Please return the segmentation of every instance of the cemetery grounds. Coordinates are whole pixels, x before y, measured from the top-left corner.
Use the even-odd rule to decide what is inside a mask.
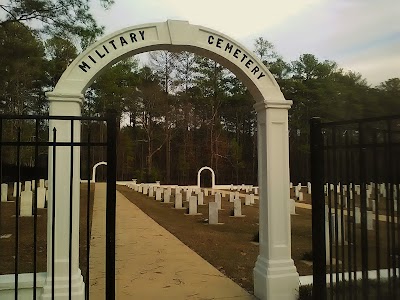
[[[137,206],[145,213],[224,274],[251,293],[253,289],[253,269],[259,252],[258,237],[258,199],[254,205],[248,206],[242,205],[242,213],[246,217],[232,217],[233,203],[229,203],[229,195],[222,198],[222,208],[219,212],[219,219],[220,225],[209,225],[207,221],[208,217],[208,202],[214,201],[214,196],[204,196],[204,205],[197,208],[200,215],[192,216],[185,215],[184,210],[173,209],[173,200],[169,203],[163,203],[133,190],[125,186],[118,186],[117,189],[130,201]],[[311,232],[311,209],[296,207],[296,215],[291,215],[292,239],[292,257],[300,275],[312,275],[311,251],[312,247]],[[19,273],[33,272],[33,217],[20,217],[19,222],[20,235],[19,240]],[[47,223],[47,209],[39,209],[37,221],[37,272],[46,272],[46,245]],[[14,274],[15,256],[15,235],[0,239],[0,274]],[[86,238],[87,184],[81,184],[81,193],[80,246],[80,267],[84,275],[87,265],[86,256],[87,251]],[[15,202],[1,203],[2,217],[1,221],[2,233],[13,233],[15,229]],[[306,193],[307,189],[303,187],[304,198],[302,202],[306,206],[311,203],[310,195]],[[92,183],[90,202],[90,225],[92,215],[94,187]],[[370,259],[374,259],[374,250],[372,246],[370,250]],[[294,189],[291,189],[291,198],[295,198]],[[371,231],[368,238],[373,240],[374,236]],[[14,200],[10,194],[9,200]],[[186,208],[189,202],[184,202]]]

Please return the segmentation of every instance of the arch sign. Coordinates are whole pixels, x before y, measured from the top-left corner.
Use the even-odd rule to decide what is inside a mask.
[[[209,170],[211,173],[212,179],[212,183],[211,188],[213,189],[215,186],[215,173],[212,168],[211,168],[207,166],[206,166],[199,169],[197,179],[197,184],[198,188],[200,188],[201,182],[201,172],[204,170]]]
[[[263,64],[254,54],[232,38],[211,29],[200,26],[192,25],[185,21],[170,20],[165,22],[140,25],[126,28],[109,35],[96,42],[77,57],[65,71],[52,92],[47,93],[51,115],[80,116],[85,91],[97,77],[109,66],[129,56],[153,50],[188,51],[208,57],[230,69],[248,88],[255,100],[254,108],[257,112],[258,164],[258,179],[260,188],[259,225],[260,250],[254,270],[254,294],[261,299],[295,299],[298,288],[299,277],[291,257],[291,241],[290,218],[288,203],[289,196],[288,131],[288,110],[293,102],[285,99],[273,76]],[[69,199],[62,200],[69,195],[64,190],[65,186],[69,187],[69,177],[64,175],[70,168],[68,149],[58,148],[56,161],[56,194],[58,201],[55,213],[62,215],[69,210]],[[57,273],[55,292],[64,295],[68,286],[68,273],[65,263],[68,259],[68,250],[58,246],[55,259]],[[77,255],[74,255],[72,265],[73,291],[74,299],[83,299],[84,285],[80,273]],[[56,245],[63,244],[63,238],[68,235],[63,231],[68,229],[66,218],[56,216]],[[69,133],[70,122],[52,120],[51,128],[55,127],[60,134],[60,139],[71,140]],[[79,176],[74,176],[73,188],[76,204],[79,199]],[[50,275],[44,288],[43,298],[48,298],[51,284]],[[80,142],[80,125],[78,121],[74,129],[74,139]],[[74,159],[74,172],[80,168],[78,149]],[[74,239],[73,252],[78,253],[78,239]],[[77,230],[80,224],[75,224],[73,230]]]
[[[95,183],[96,181],[96,170],[98,166],[103,165],[107,165],[107,162],[106,162],[102,161],[104,162],[99,162],[94,165],[92,169],[92,178],[91,182]]]

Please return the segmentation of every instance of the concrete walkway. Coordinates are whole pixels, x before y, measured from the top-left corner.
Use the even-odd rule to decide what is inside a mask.
[[[230,299],[245,300],[256,299],[221,273],[206,261],[181,242],[174,236],[145,214],[117,191],[116,256],[116,289],[117,299],[191,299],[195,300],[218,299]],[[105,237],[105,206],[106,184],[96,183],[96,189],[93,216],[90,263],[90,293],[91,299],[104,299]]]

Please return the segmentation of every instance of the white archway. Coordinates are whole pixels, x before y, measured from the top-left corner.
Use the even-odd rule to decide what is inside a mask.
[[[107,165],[107,162],[102,161],[104,162],[99,162],[94,165],[92,169],[92,177],[91,182],[94,182],[92,183],[96,182],[96,170],[98,166],[103,165]]]
[[[289,175],[288,112],[292,102],[285,99],[273,76],[256,56],[235,40],[217,31],[200,26],[192,25],[184,21],[170,21],[140,25],[123,29],[101,39],[89,47],[73,61],[63,74],[53,91],[46,94],[50,103],[48,114],[58,116],[80,116],[84,92],[105,68],[129,56],[153,50],[188,51],[208,57],[229,68],[247,87],[256,101],[254,107],[257,112],[258,166],[258,180],[260,184],[259,229],[260,250],[254,270],[254,292],[259,299],[295,299],[299,282],[299,277],[291,257],[291,238],[289,206]],[[55,244],[64,246],[68,219],[62,216],[69,210],[69,197],[64,188],[70,185],[68,176],[64,176],[70,169],[71,164],[66,157],[71,157],[68,148],[56,150],[56,175],[56,197],[58,201],[56,208]],[[66,294],[68,285],[68,268],[64,266],[68,258],[68,247],[59,247],[54,258],[58,277],[56,293]],[[74,299],[83,299],[83,283],[79,268],[79,257],[75,255],[72,262],[72,275],[75,279],[73,289]],[[73,201],[74,207],[78,207],[79,193],[80,156],[78,148],[74,153]],[[63,141],[72,141],[69,132],[70,122],[62,120],[50,120],[50,128],[56,128],[57,132],[65,133],[59,138]],[[80,142],[80,123],[75,121],[73,136],[76,142]],[[44,297],[48,297],[48,293],[51,289],[51,276],[49,276],[44,289]],[[79,239],[73,239],[73,253],[78,253]],[[74,232],[79,232],[79,222],[74,222],[73,227]],[[53,168],[52,156],[49,154],[49,171]],[[50,246],[52,239],[49,228],[47,241]],[[51,211],[53,195],[50,195],[49,207]],[[48,270],[52,270],[49,262],[53,259],[48,257]],[[74,219],[78,216],[79,210],[74,210]],[[53,183],[49,182],[51,190]]]
[[[197,184],[198,188],[200,188],[201,178],[201,172],[204,170],[209,170],[211,172],[212,178],[212,188],[216,187],[215,186],[215,173],[212,168],[211,168],[207,166],[206,166],[199,169],[197,177]]]

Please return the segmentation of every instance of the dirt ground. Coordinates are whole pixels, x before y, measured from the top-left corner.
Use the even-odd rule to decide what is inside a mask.
[[[17,266],[18,274],[34,272],[34,249],[35,245],[34,240],[34,229],[35,217],[20,217],[16,218],[16,201],[10,194],[9,199],[14,201],[0,202],[0,219],[1,223],[0,232],[2,237],[0,240],[0,274],[14,274]],[[36,244],[36,257],[37,261],[36,268],[36,272],[45,272],[47,260],[46,258],[47,246],[47,209],[38,209],[37,215]],[[87,235],[87,188],[88,184],[81,184],[80,219],[80,266],[84,277],[87,267],[87,245],[86,241]],[[90,212],[89,219],[90,224],[89,229],[91,226],[91,222],[93,206],[94,185],[91,184]],[[16,255],[16,242],[17,232],[15,231],[18,223],[18,255]],[[18,257],[18,263],[16,267],[15,257]]]
[[[258,199],[253,206],[242,206],[242,213],[246,217],[231,217],[233,206],[228,197],[222,198],[222,209],[219,213],[219,222],[224,225],[210,225],[204,220],[208,218],[208,205],[199,206],[198,210],[202,215],[192,216],[185,215],[185,210],[173,209],[173,203],[162,203],[132,190],[124,186],[118,186],[118,190],[133,203],[158,223],[173,234],[184,243],[210,263],[245,289],[252,292],[253,288],[253,270],[259,251],[259,245],[253,241],[258,231]],[[303,275],[312,274],[312,267],[301,261],[304,254],[311,251],[311,211],[306,209],[297,209],[298,215],[292,216],[292,255],[299,273]],[[214,200],[214,196],[204,197],[204,204]],[[184,202],[185,206],[188,207],[188,202]]]

